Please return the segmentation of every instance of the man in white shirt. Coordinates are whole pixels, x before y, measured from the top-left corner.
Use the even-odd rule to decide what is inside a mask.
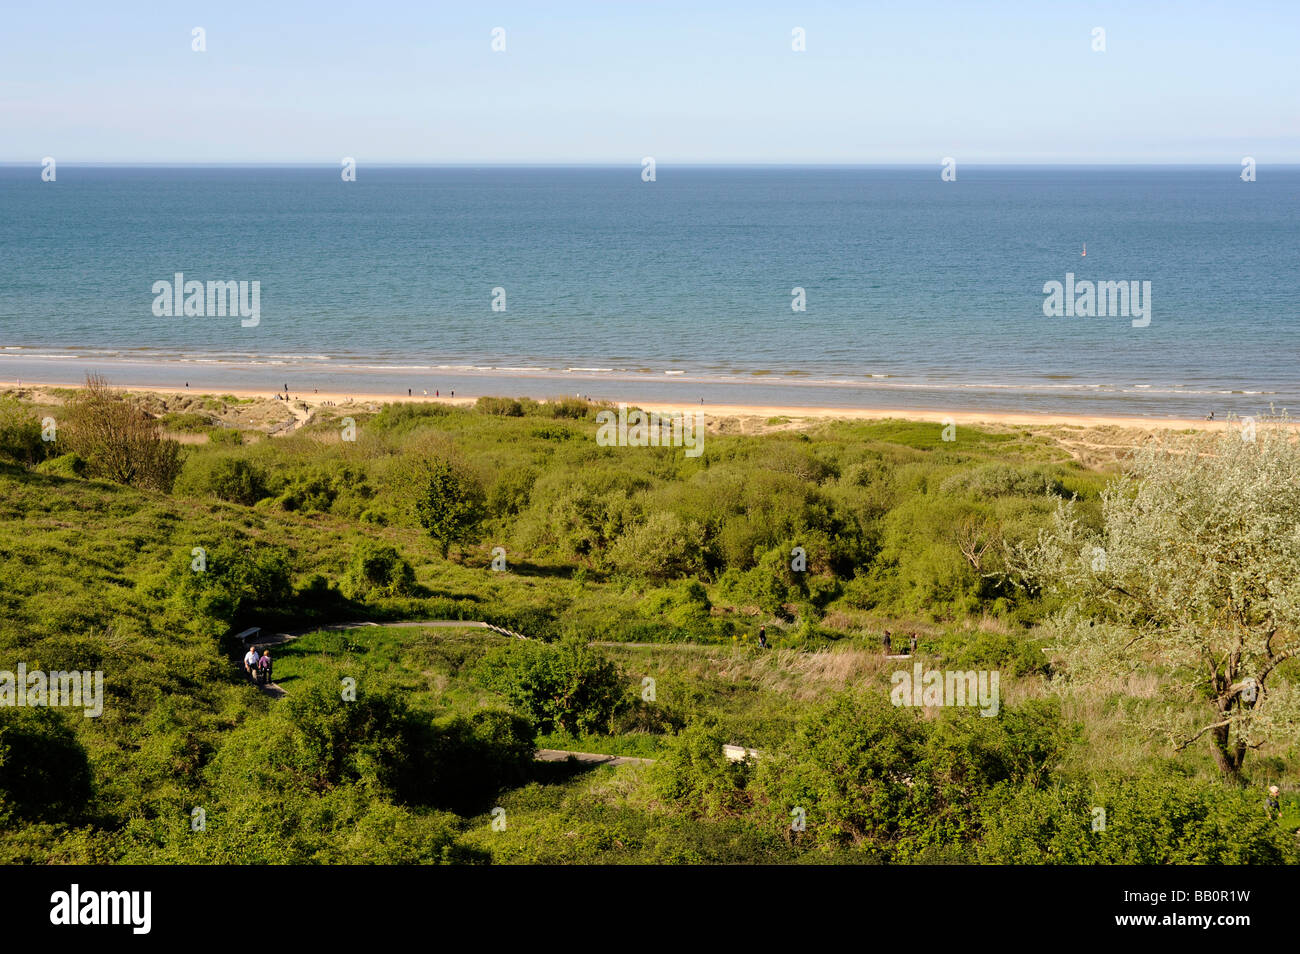
[[[258,654],[256,647],[252,647],[244,657],[243,661],[245,670],[251,677],[254,675],[256,666],[258,661]]]

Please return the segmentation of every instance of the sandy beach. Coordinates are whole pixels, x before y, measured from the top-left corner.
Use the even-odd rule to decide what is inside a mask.
[[[707,420],[734,418],[762,418],[866,420],[894,419],[968,425],[1079,427],[1084,428],[1112,427],[1145,430],[1221,430],[1232,424],[1227,420],[1056,413],[1009,412],[1001,409],[984,411],[877,407],[862,408],[793,406],[762,404],[668,403],[626,402],[657,413],[703,412]],[[328,391],[297,392],[290,389],[290,401],[312,407],[376,406],[393,403],[437,403],[471,407],[480,395],[439,395]],[[124,382],[113,382],[120,390],[161,395],[182,395],[195,398],[210,395],[230,395],[240,398],[274,400],[277,392],[253,389],[228,389],[140,386]],[[21,381],[0,381],[0,390],[33,394],[75,385]],[[556,399],[540,395],[537,400]]]

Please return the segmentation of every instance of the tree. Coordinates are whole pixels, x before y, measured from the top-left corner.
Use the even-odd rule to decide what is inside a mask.
[[[455,468],[445,458],[433,458],[419,463],[408,477],[408,492],[415,515],[420,524],[440,546],[442,557],[447,558],[451,544],[464,545],[476,541],[485,513],[484,494],[477,481]]]
[[[1083,681],[1105,680],[1145,666],[1164,672],[1170,692],[1200,706],[1204,714],[1190,727],[1172,711],[1147,723],[1166,732],[1181,750],[1205,736],[1223,774],[1238,779],[1246,753],[1272,739],[1297,737],[1297,692],[1279,667],[1300,651],[1300,452],[1292,428],[1282,420],[1191,440],[1148,444],[1137,452],[1127,473],[1103,493],[1100,532],[1089,531],[1070,502],[1058,506],[1053,529],[1041,532],[1037,544],[1014,548],[1010,555],[1030,585],[1065,595],[1069,605],[1050,622],[1069,673]]]
[[[973,515],[967,515],[955,531],[955,538],[958,548],[973,570],[977,573],[981,573],[983,560],[993,541],[988,523]]]
[[[91,374],[86,377],[85,387],[70,402],[64,431],[69,448],[87,460],[90,474],[127,485],[169,491],[181,469],[180,446],[176,441],[162,437],[157,421],[128,397],[113,390],[102,376]]]

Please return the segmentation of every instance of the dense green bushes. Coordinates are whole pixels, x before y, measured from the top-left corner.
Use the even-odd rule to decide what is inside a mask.
[[[196,496],[209,496],[229,502],[250,506],[271,493],[267,488],[267,476],[264,470],[244,458],[208,455],[189,459],[185,465],[174,487],[175,493]]]
[[[948,713],[934,721],[923,720],[915,709],[891,706],[881,694],[842,693],[801,718],[789,740],[754,761],[731,763],[721,753],[726,734],[704,722],[679,734],[652,774],[656,793],[689,817],[747,817],[797,847],[823,852],[852,851],[880,861],[945,861],[1029,864],[1213,864],[1282,863],[1296,859],[1295,839],[1266,814],[1261,796],[1212,782],[1154,777],[1084,780],[1059,776],[1061,763],[1080,729],[1063,723],[1055,702],[1035,702],[1004,710],[998,718],[984,718],[966,709]]]
[[[483,854],[462,844],[459,817],[445,810],[480,812],[505,785],[518,785],[531,765],[532,733],[525,721],[495,710],[433,721],[411,709],[391,688],[360,679],[350,694],[342,682],[324,676],[296,686],[287,700],[229,732],[205,769],[204,790],[194,792],[175,820],[130,824],[116,841],[121,861],[242,864],[259,863],[463,863],[483,860]],[[202,828],[193,826],[194,808],[201,810]]]
[[[700,459],[669,449],[596,447],[587,402],[520,402],[503,413],[430,404],[357,411],[357,441],[342,441],[328,416],[294,435],[242,445],[193,444],[171,493],[77,478],[102,473],[76,454],[34,462],[31,418],[16,431],[0,475],[0,664],[106,670],[105,717],[19,724],[0,711],[0,860],[113,862],[780,861],[1272,862],[1289,858],[1287,829],[1262,818],[1262,796],[1207,783],[1195,757],[1175,756],[1190,776],[1115,780],[1095,767],[1157,763],[1158,743],[1127,736],[1116,707],[1151,705],[1116,693],[1067,700],[1091,733],[1080,747],[1051,704],[1006,705],[996,719],[946,711],[929,718],[887,705],[878,630],[919,630],[926,664],[1000,671],[1010,699],[1051,693],[1044,641],[1025,629],[1047,604],[1001,578],[1001,540],[1032,540],[1061,494],[1080,492],[1082,519],[1092,519],[1100,475],[1071,466],[1046,443],[968,429],[951,445],[932,426],[894,423],[819,425],[807,435],[709,435]],[[482,630],[361,628],[313,633],[275,652],[287,699],[271,701],[240,680],[235,649],[212,637],[249,623],[288,628],[351,619],[481,619],[558,644],[523,643]],[[531,762],[536,729],[554,746],[655,758],[659,764],[590,771]],[[404,478],[445,468],[455,485],[425,480],[426,531]],[[34,745],[58,756],[19,776],[9,753]],[[1268,780],[1289,778],[1295,756],[1276,747],[1267,754]],[[499,803],[511,812],[510,831],[489,833],[486,812]],[[727,761],[723,742],[759,747],[758,760]],[[657,680],[658,701],[637,698],[642,676]],[[507,571],[490,570],[493,546],[507,549]],[[357,702],[340,696],[342,677],[357,678]],[[170,422],[202,434],[213,419]],[[1107,831],[1093,832],[1094,808],[1106,809]],[[205,809],[206,831],[191,828],[192,809]],[[760,624],[775,650],[752,648]],[[1300,827],[1288,793],[1283,818]],[[799,807],[807,828],[791,829]]]
[[[342,591],[348,598],[365,600],[373,595],[385,597],[409,595],[415,588],[415,576],[412,567],[393,547],[380,545],[367,541],[355,550],[343,580]]]
[[[679,733],[654,767],[652,782],[656,795],[676,805],[690,817],[727,817],[742,814],[752,806],[753,794],[747,787],[753,765],[729,760],[724,753],[724,745],[729,744],[726,734],[715,724],[702,722],[689,726]]]
[[[1137,778],[1108,778],[1092,782],[1063,782],[1047,789],[1011,788],[984,799],[981,820],[983,835],[978,855],[979,861],[1001,864],[1120,864],[1124,865],[1251,864],[1297,863],[1296,841],[1286,828],[1267,817],[1261,796],[1229,785],[1150,775]]]
[[[45,459],[49,448],[47,443],[42,438],[42,428],[40,420],[28,406],[12,398],[0,396],[0,459],[8,458],[25,465],[34,465]]]
[[[539,732],[562,731],[572,733],[609,732],[617,713],[629,704],[629,686],[626,676],[618,666],[578,639],[567,639],[557,643],[513,642],[491,653],[482,663],[480,677],[484,685],[499,693],[531,721]]]
[[[257,611],[282,610],[292,595],[291,566],[287,553],[277,548],[255,547],[246,543],[223,540],[210,547],[197,546],[189,553],[182,553],[173,558],[168,575],[151,584],[150,588],[158,597],[168,600],[178,612],[194,613],[201,617],[235,626],[250,621]]]

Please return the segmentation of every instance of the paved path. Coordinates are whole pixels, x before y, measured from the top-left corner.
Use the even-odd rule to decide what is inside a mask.
[[[281,645],[308,633],[325,630],[348,630],[369,627],[402,628],[485,628],[501,634],[521,639],[531,639],[521,634],[486,622],[463,620],[408,620],[404,621],[352,621],[319,624],[290,632],[278,632],[245,640],[246,644],[255,644],[261,646]]]
[[[626,764],[653,764],[655,760],[646,758],[626,757],[595,753],[586,753],[566,750],[538,749],[535,755],[535,761],[556,762],[561,762],[571,758],[584,765],[597,765],[606,764],[614,766]]]
[[[421,620],[384,622],[360,621],[318,625],[289,633],[274,633],[249,640],[245,643],[264,648],[283,645],[308,633],[324,630],[346,630],[371,627],[412,628],[484,628],[500,634],[526,640],[531,638],[485,622],[457,620]],[[599,765],[652,764],[654,759],[550,749],[539,749],[535,754],[535,761],[562,762],[571,758],[583,765],[595,766]],[[757,751],[736,746],[724,746],[724,752],[730,760],[737,761],[748,756],[757,756]],[[282,698],[288,693],[275,683],[257,686],[261,691],[274,698]],[[678,644],[598,643],[597,645],[651,646],[660,645],[677,645],[694,646],[699,644]]]
[[[281,646],[296,639],[305,634],[323,630],[346,630],[371,627],[414,628],[484,628],[500,634],[527,640],[531,638],[495,625],[479,621],[449,620],[429,620],[409,621],[386,622],[358,621],[318,625],[292,632],[276,632],[245,640],[245,646],[254,645],[264,649]],[[281,698],[288,694],[277,683],[271,683],[257,686],[264,693],[274,698]]]

